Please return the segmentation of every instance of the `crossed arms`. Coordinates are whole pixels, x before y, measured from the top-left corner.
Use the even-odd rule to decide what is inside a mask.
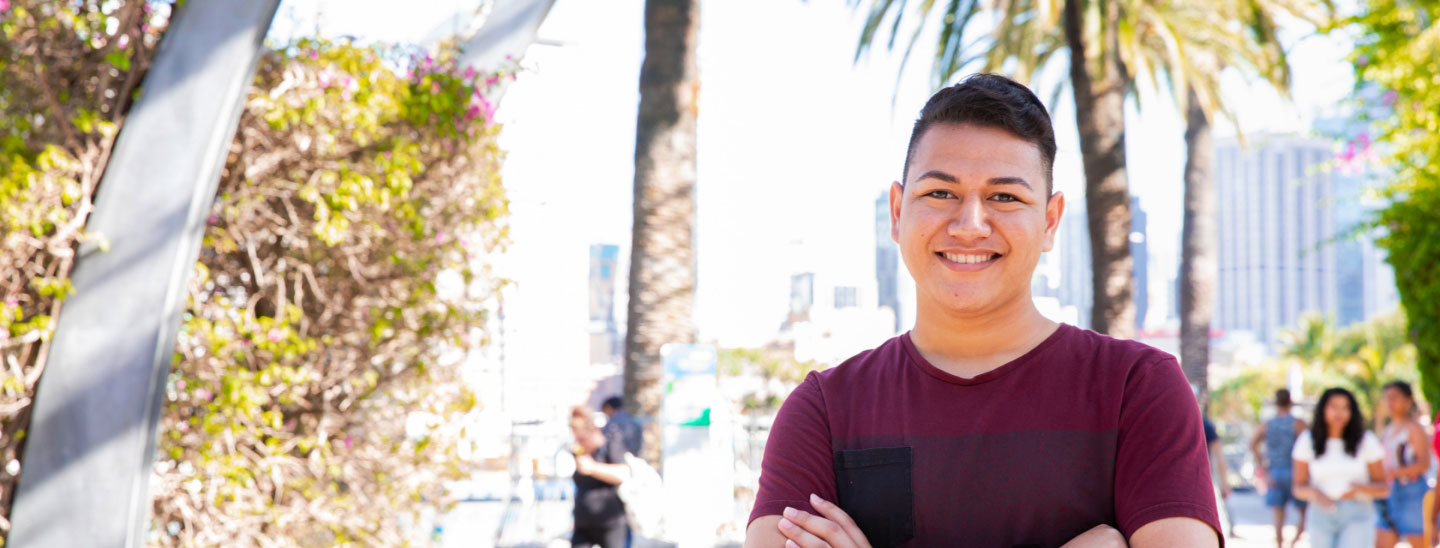
[[[756,518],[747,529],[745,548],[870,548],[870,544],[853,520],[835,504],[811,494],[811,505],[820,515],[811,514],[802,510],[786,508],[784,516],[769,515]],[[1062,548],[1183,547],[1218,547],[1218,535],[1208,524],[1193,518],[1175,517],[1157,520],[1140,527],[1128,540],[1116,529],[1107,525],[1099,525],[1066,543]]]

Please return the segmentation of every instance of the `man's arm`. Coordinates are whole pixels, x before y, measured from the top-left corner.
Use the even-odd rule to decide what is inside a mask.
[[[627,465],[621,464],[614,464],[599,462],[588,455],[582,455],[576,458],[576,472],[592,477],[613,485],[620,485],[629,476],[629,469]]]
[[[746,532],[744,548],[781,548],[785,546],[786,538],[779,531],[778,526],[781,516],[777,515],[766,515],[757,518],[751,522]]]
[[[1260,425],[1252,439],[1250,445],[1250,449],[1255,465],[1256,476],[1259,477],[1268,484],[1268,480],[1265,476],[1266,467],[1260,451],[1260,447],[1264,440],[1267,430],[1267,424],[1261,421]]]
[[[1221,489],[1223,498],[1229,498],[1231,491],[1228,479],[1228,467],[1223,454],[1223,446],[1221,440],[1217,440],[1208,444],[1211,457],[1216,466],[1219,485]]]
[[[1130,548],[1213,547],[1219,546],[1218,533],[1209,525],[1197,519],[1185,517],[1175,517],[1153,521],[1139,528],[1129,539]]]

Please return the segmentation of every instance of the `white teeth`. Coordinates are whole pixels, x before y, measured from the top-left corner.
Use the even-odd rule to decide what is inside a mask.
[[[975,264],[985,262],[990,260],[996,256],[992,254],[988,255],[951,254],[945,253],[944,257],[953,262],[964,264]]]

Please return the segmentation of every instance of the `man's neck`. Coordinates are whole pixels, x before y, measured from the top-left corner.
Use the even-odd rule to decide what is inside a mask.
[[[1059,324],[1041,315],[1027,295],[1011,305],[991,313],[973,316],[958,315],[918,298],[916,327],[910,332],[911,341],[924,358],[937,368],[962,378],[972,378],[997,368],[1029,352],[1051,335]]]

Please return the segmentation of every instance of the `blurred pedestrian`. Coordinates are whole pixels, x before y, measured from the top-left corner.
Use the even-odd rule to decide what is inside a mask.
[[[571,412],[570,427],[575,439],[575,495],[573,547],[623,548],[627,545],[628,531],[624,506],[618,494],[618,486],[628,474],[628,468],[624,463],[625,446],[621,438],[608,438],[596,425],[590,411],[582,407],[574,407]]]
[[[1232,537],[1236,536],[1234,530],[1234,522],[1227,502],[1231,494],[1231,489],[1228,478],[1228,466],[1223,455],[1223,443],[1213,422],[1207,417],[1202,417],[1203,427],[1211,468],[1211,477],[1215,492],[1221,530]]]
[[[1291,457],[1297,437],[1309,427],[1304,420],[1293,416],[1293,403],[1288,389],[1276,390],[1274,402],[1277,415],[1261,423],[1250,444],[1251,451],[1255,461],[1259,478],[1266,488],[1265,503],[1274,513],[1277,548],[1284,547],[1283,528],[1286,521],[1286,505],[1293,504],[1298,510],[1298,524],[1295,536],[1290,543],[1293,548],[1305,530],[1306,512],[1306,502],[1295,497],[1293,490],[1293,461]],[[1261,453],[1262,443],[1265,451]]]
[[[607,437],[618,436],[624,443],[626,450],[632,454],[639,456],[643,445],[642,429],[638,421],[631,415],[624,410],[622,397],[614,396],[605,400],[601,406],[601,410],[607,417],[607,421],[603,431]]]
[[[1423,502],[1429,487],[1426,478],[1430,463],[1430,450],[1424,429],[1416,418],[1417,408],[1411,386],[1404,381],[1395,381],[1384,385],[1381,411],[1388,416],[1389,422],[1380,435],[1380,439],[1387,453],[1384,462],[1384,469],[1391,488],[1390,497],[1378,503],[1379,518],[1376,548],[1392,548],[1402,537],[1412,547],[1423,546],[1424,519]]]
[[[1311,518],[1311,547],[1316,548],[1368,548],[1375,545],[1377,512],[1373,500],[1389,496],[1389,486],[1386,482],[1384,468],[1385,449],[1375,435],[1365,430],[1363,416],[1352,393],[1342,388],[1330,388],[1322,394],[1316,406],[1312,426],[1297,438],[1293,451],[1294,495],[1315,505]]]

